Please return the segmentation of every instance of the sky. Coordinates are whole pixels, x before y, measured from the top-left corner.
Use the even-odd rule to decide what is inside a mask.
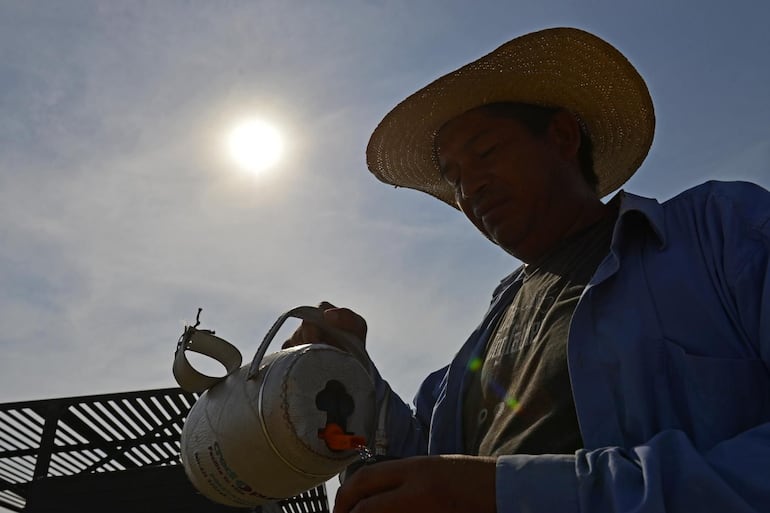
[[[324,300],[359,311],[369,323],[368,348],[381,373],[408,402],[425,374],[446,364],[484,314],[494,286],[519,263],[480,235],[460,213],[422,193],[382,185],[367,172],[364,152],[371,130],[395,104],[430,81],[490,51],[515,36],[548,27],[573,26],[595,33],[621,50],[645,77],[656,107],[657,129],[651,153],[624,190],[665,200],[705,180],[748,180],[770,188],[770,32],[766,27],[770,4],[760,1],[621,1],[599,0],[485,1],[419,0],[305,2],[297,0],[34,1],[0,0],[0,402],[119,392],[175,386],[171,366],[176,340],[201,307],[201,323],[240,348],[247,363],[272,322],[287,309]],[[224,138],[238,121],[254,116],[270,120],[284,133],[285,157],[270,171],[255,176],[237,168],[224,149]]]

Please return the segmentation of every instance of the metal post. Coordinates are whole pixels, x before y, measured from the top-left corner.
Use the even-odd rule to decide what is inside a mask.
[[[45,420],[35,467],[33,474],[33,481],[45,478],[47,475],[55,443],[55,436],[61,411],[61,404],[57,403],[49,404],[45,411],[38,411],[37,413],[42,415]]]

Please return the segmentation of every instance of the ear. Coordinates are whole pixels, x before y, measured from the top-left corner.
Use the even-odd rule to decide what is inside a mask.
[[[558,152],[562,159],[569,160],[577,160],[578,151],[580,147],[582,135],[577,118],[569,111],[562,109],[553,114],[548,130],[549,139],[555,144]]]

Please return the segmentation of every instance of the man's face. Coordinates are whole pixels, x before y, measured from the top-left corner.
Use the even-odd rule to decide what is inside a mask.
[[[516,119],[493,115],[482,109],[474,109],[455,118],[442,127],[437,136],[436,145],[439,162],[444,178],[454,186],[457,204],[475,226],[508,252],[526,262],[541,251],[541,247],[563,226],[563,220],[559,219],[559,210],[562,197],[573,185],[574,177],[566,171],[563,156],[560,152],[558,142],[550,129],[541,137],[534,135]]]

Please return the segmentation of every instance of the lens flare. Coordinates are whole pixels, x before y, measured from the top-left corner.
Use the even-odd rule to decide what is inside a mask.
[[[498,398],[509,408],[517,412],[521,409],[521,405],[519,401],[513,397],[507,394],[507,390],[496,381],[493,380],[489,382],[489,386]],[[482,368],[483,360],[481,357],[475,356],[470,359],[468,363],[468,369],[472,372],[478,372]]]

